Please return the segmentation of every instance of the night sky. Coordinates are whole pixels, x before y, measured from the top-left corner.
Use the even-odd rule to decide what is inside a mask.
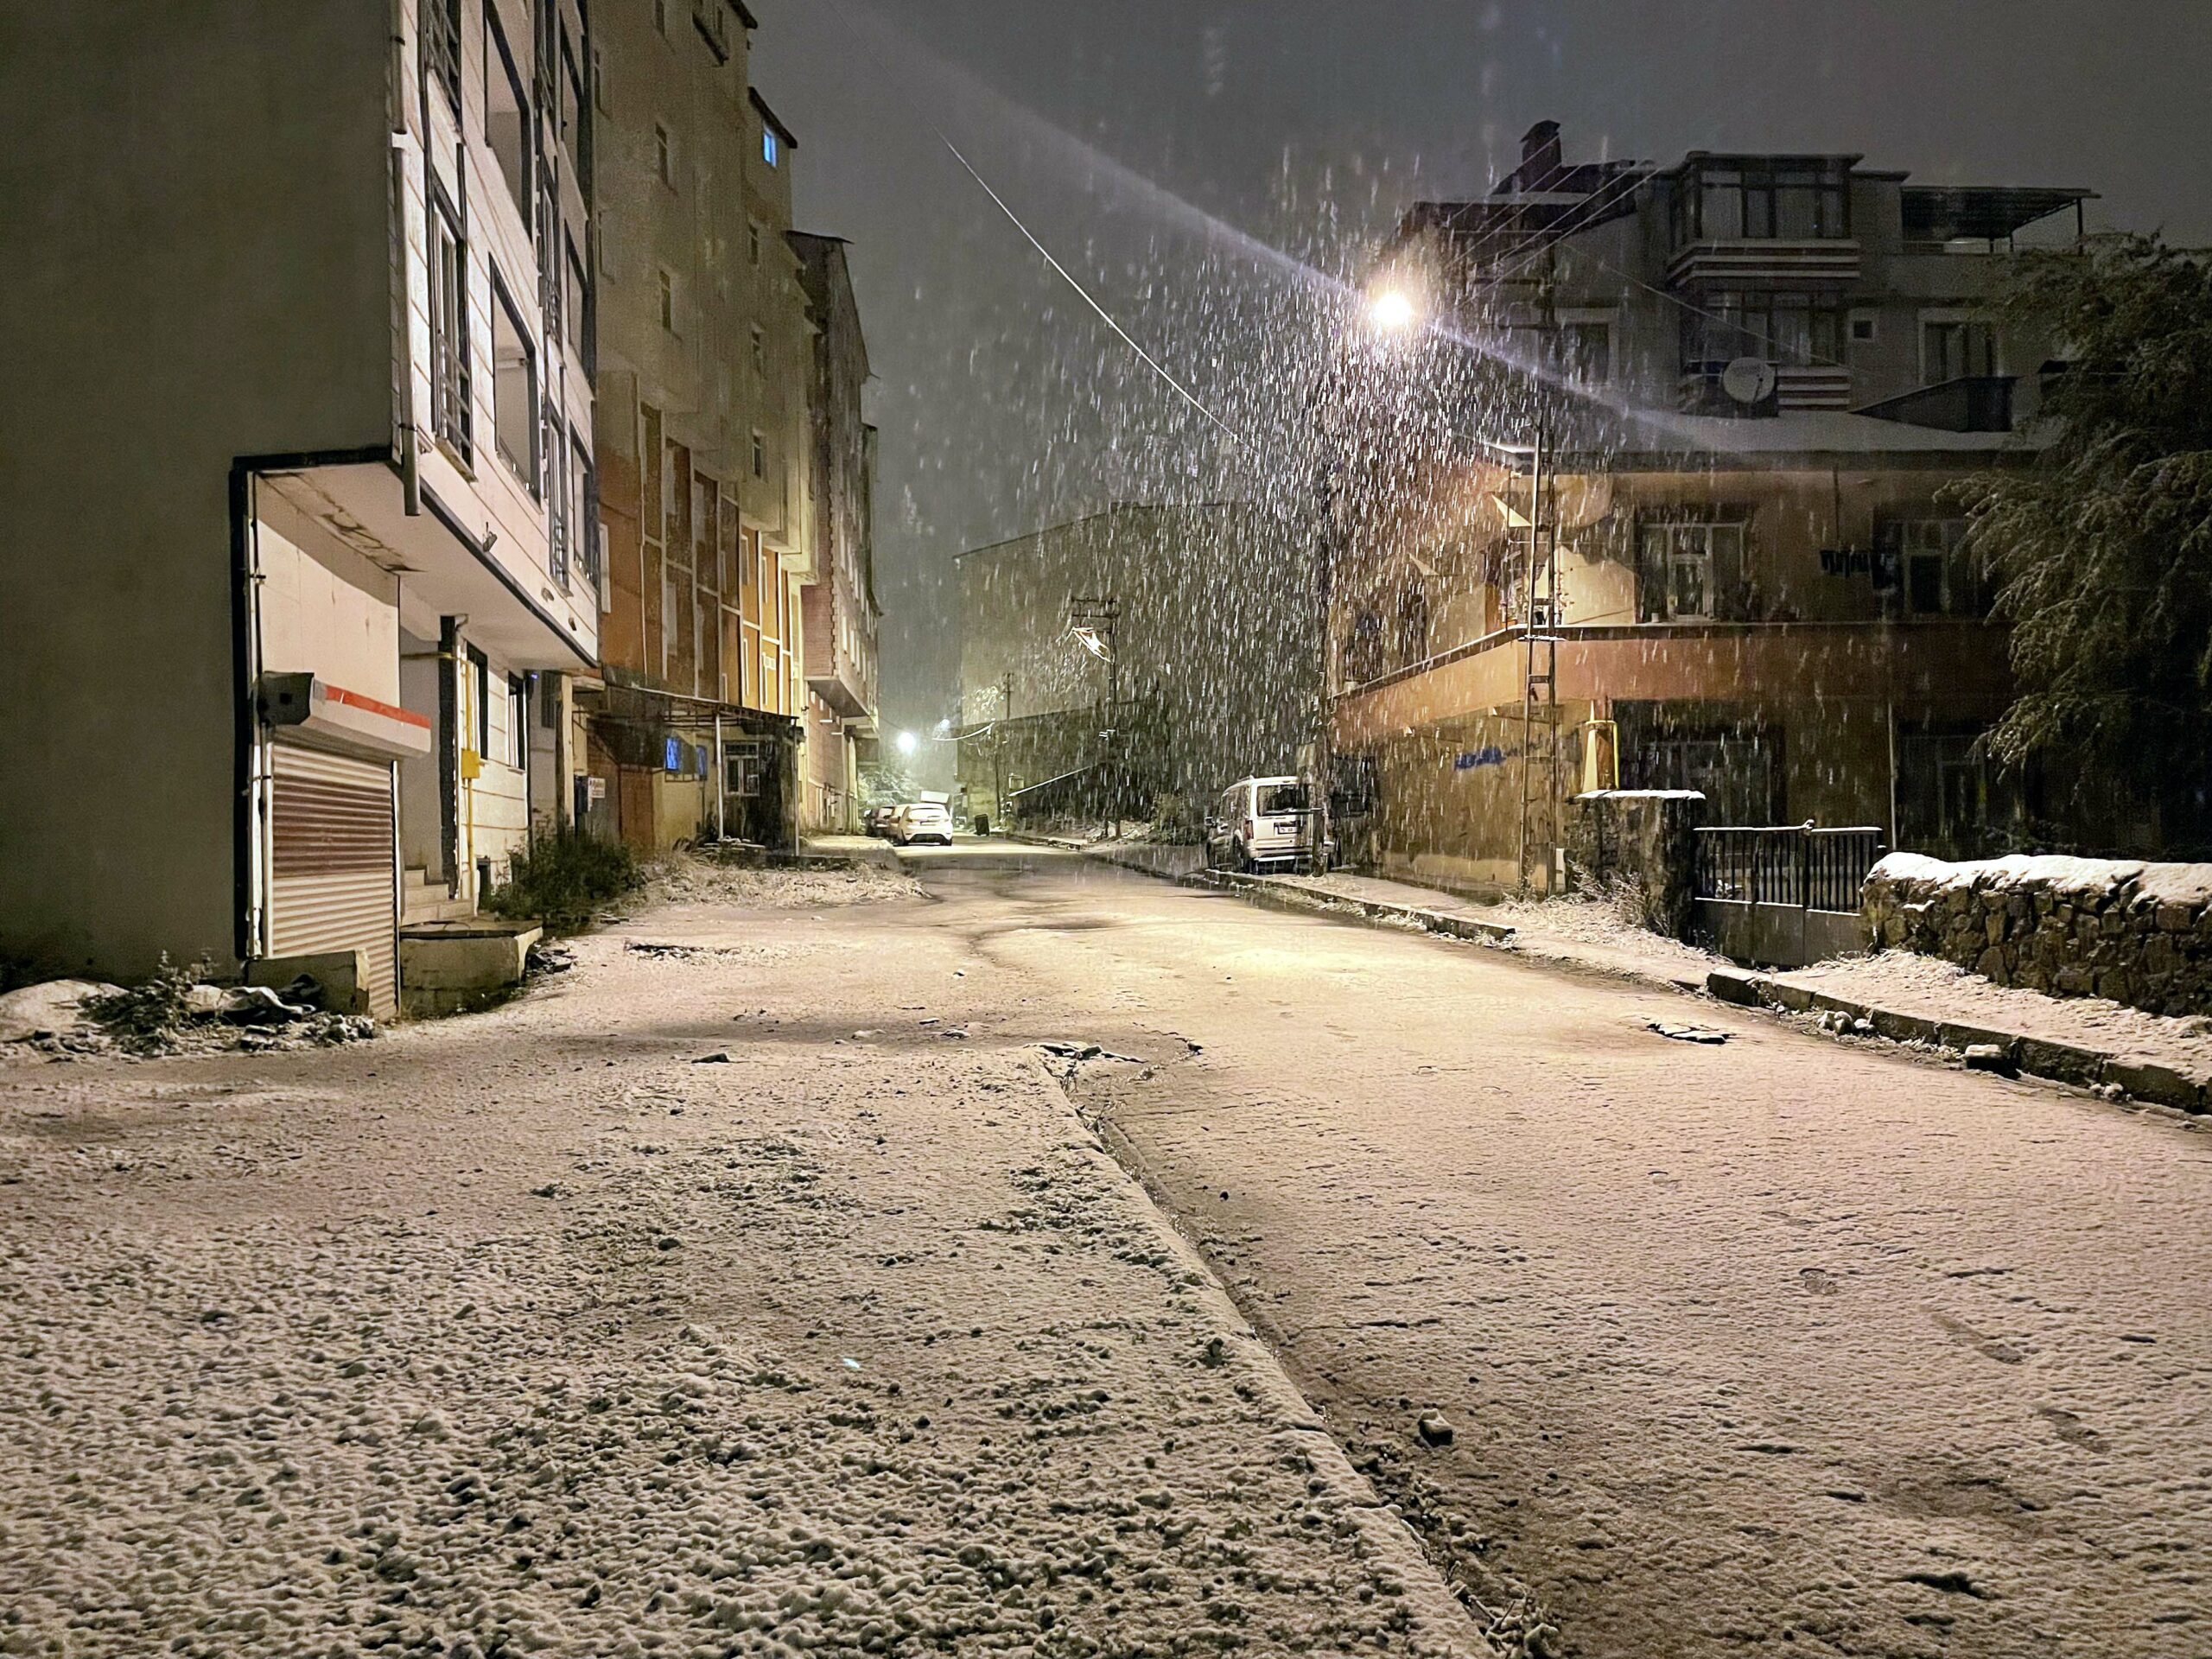
[[[1414,199],[1477,195],[1517,159],[1519,134],[1541,118],[1562,122],[1568,160],[1616,155],[1670,162],[1688,149],[1851,152],[1923,181],[2093,188],[2091,226],[2163,230],[2178,244],[2212,243],[2212,0],[755,0],[754,83],[795,133],[799,227],[847,237],[875,375],[869,415],[881,427],[877,567],[882,603],[884,729],[923,728],[954,710],[958,658],[956,553],[1122,499],[1204,499],[1271,486],[1056,276],[945,148],[955,143],[1059,260],[1201,402],[1248,434],[1280,421],[1332,323],[1330,279],[1357,273],[1363,245]]]

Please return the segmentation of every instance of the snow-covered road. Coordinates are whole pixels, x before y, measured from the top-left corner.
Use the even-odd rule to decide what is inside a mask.
[[[1408,1509],[1479,1594],[1534,1587],[1577,1655],[2204,1656],[2212,1640],[2212,1135],[2038,1084],[2012,1084],[1803,1033],[1763,1017],[1518,963],[1479,947],[1280,914],[1112,872],[972,878],[945,866],[930,878],[944,913],[1038,1007],[1090,1008],[1096,1039],[1154,1066],[1086,1066],[1082,1093],[1327,1414],[1353,1457]],[[1719,1047],[1667,1040],[1643,1024],[1652,1015],[1726,1029]],[[1415,1422],[1435,1410],[1457,1431],[1449,1447],[1425,1446]]]
[[[676,906],[583,943],[578,970],[508,1008],[322,1053],[0,1067],[0,1654],[326,1654],[1471,1652],[1471,1628],[1337,1446],[1399,1505],[1468,1597],[1493,1607],[1534,1590],[1573,1655],[2204,1656],[2212,1639],[2212,1137],[2096,1101],[1830,1043],[1754,1015],[1528,966],[1476,947],[1262,910],[1060,855],[996,855],[919,856],[932,897],[819,912]],[[1279,1350],[1318,1417],[1046,1077],[1049,1061]],[[1649,1015],[1725,1028],[1724,1046],[1669,1041]]]

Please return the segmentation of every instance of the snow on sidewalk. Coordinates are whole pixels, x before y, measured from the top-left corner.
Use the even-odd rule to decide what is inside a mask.
[[[1166,1223],[1082,1125],[1032,1051],[962,1041],[883,1007],[880,954],[816,916],[753,912],[727,944],[695,925],[683,953],[636,953],[615,936],[585,939],[561,985],[493,1014],[399,1032],[365,1052],[23,1071],[0,1085],[0,1653],[240,1655],[1180,1654],[1479,1651],[1464,1614]]]

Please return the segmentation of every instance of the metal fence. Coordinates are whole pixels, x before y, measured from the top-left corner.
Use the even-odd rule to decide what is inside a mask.
[[[1878,827],[1821,829],[1809,823],[1795,826],[1700,828],[1697,830],[1695,878],[1697,898],[1779,905],[1834,912],[1857,912],[1864,878],[1882,855],[1884,830]]]

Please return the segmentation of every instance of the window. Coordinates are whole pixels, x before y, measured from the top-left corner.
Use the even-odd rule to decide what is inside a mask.
[[[1898,593],[1907,615],[1978,617],[1989,613],[1992,596],[1986,578],[1962,546],[1967,525],[1963,518],[1928,515],[1885,518],[1877,521],[1875,535],[1878,585]]]
[[[480,759],[490,758],[491,749],[490,678],[487,658],[480,649],[470,645],[467,649],[475,752]]]
[[[762,245],[761,228],[758,221],[751,221],[748,225],[748,257],[750,264],[757,268],[761,262]]]
[[[675,280],[672,273],[664,268],[658,272],[658,313],[661,327],[672,334],[676,329]]]
[[[1589,384],[1602,384],[1611,379],[1611,327],[1605,321],[1579,321],[1562,325],[1560,343],[1562,365],[1572,378]]]
[[[453,109],[458,114],[461,101],[461,0],[425,0],[422,11],[423,72],[427,79],[444,87]]]
[[[568,477],[568,518],[572,526],[571,539],[573,555],[588,586],[597,587],[600,565],[596,524],[592,515],[595,490],[591,459],[580,441],[571,444]]]
[[[1878,321],[1875,315],[1869,314],[1853,313],[1850,319],[1850,340],[1854,344],[1875,342],[1878,338]]]
[[[509,675],[507,683],[507,729],[505,757],[510,764],[519,768],[527,766],[529,694],[526,682],[522,677]]]
[[[493,278],[493,407],[496,443],[501,455],[535,496],[540,493],[538,442],[540,422],[537,369],[528,332],[520,314],[501,283]]]
[[[473,459],[466,251],[456,216],[442,191],[433,189],[429,220],[431,431],[434,438],[449,447],[465,464]]]
[[[588,362],[587,319],[589,289],[583,258],[572,237],[566,238],[563,303],[567,340],[580,362]]]
[[[582,75],[572,42],[564,27],[560,35],[560,57],[561,71],[559,118],[561,139],[566,152],[570,175],[583,183],[583,124],[588,109]]]
[[[751,739],[729,741],[725,743],[726,772],[725,785],[728,795],[751,798],[760,795],[766,764],[764,740]]]
[[[657,32],[665,38],[668,32],[667,0],[652,0],[652,11],[653,25]]]
[[[534,194],[531,183],[533,162],[531,105],[524,83],[498,20],[496,3],[486,3],[484,8],[486,47],[485,54],[486,138],[527,229],[532,228]]]
[[[1703,311],[1686,312],[1681,321],[1684,372],[1709,371],[1738,358],[1758,358],[1782,366],[1832,365],[1840,362],[1843,311],[1834,300],[1809,293],[1721,290],[1710,295]]]
[[[595,46],[591,48],[591,70],[593,99],[595,107],[601,114],[611,114],[612,111],[605,72],[603,51]]]
[[[1994,329],[1988,321],[1964,319],[1923,319],[1922,329],[1922,376],[1923,385],[1937,385],[1957,378],[1992,378],[1998,372]]]
[[[568,585],[571,558],[571,542],[575,522],[569,513],[569,486],[566,472],[569,452],[564,435],[556,423],[550,423],[546,452],[546,466],[549,477],[551,511],[548,516],[548,557],[550,572],[565,588]]]
[[[1417,586],[1408,589],[1401,601],[1398,620],[1399,629],[1398,654],[1401,664],[1409,664],[1423,661],[1429,653],[1430,613],[1428,598],[1424,588]]]
[[[1745,524],[1711,520],[1664,520],[1643,523],[1638,529],[1638,620],[1656,621],[1707,619],[1742,620],[1745,611]]]
[[[1676,246],[1700,240],[1777,239],[1807,240],[1848,237],[1848,168],[1841,162],[1793,163],[1752,158],[1729,160],[1714,158],[1687,170],[1678,179],[1673,200],[1674,235]]]
[[[765,478],[766,471],[766,449],[764,435],[756,429],[751,435],[751,471],[755,479]]]
[[[757,325],[752,327],[750,333],[751,359],[754,372],[765,375],[766,372],[766,339],[764,330]]]
[[[762,156],[765,162],[771,168],[779,165],[780,146],[779,136],[773,127],[764,121],[762,131]]]
[[[1383,672],[1383,623],[1379,613],[1364,608],[1357,613],[1343,649],[1342,669],[1348,682],[1361,683],[1376,678]]]
[[[673,138],[664,125],[656,123],[654,129],[655,141],[655,165],[657,176],[664,186],[673,188],[676,183]]]

